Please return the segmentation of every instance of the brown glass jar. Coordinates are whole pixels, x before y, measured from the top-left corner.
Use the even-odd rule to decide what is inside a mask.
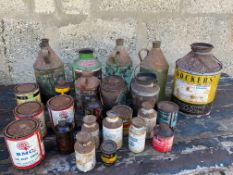
[[[100,126],[101,123],[101,120],[102,116],[101,118],[102,111],[102,107],[100,102],[97,98],[93,97],[91,99],[86,102],[85,109],[85,115],[92,115],[96,116],[96,120]]]

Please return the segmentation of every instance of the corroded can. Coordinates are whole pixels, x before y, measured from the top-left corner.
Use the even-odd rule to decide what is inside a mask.
[[[69,95],[70,95],[71,91],[70,83],[67,82],[63,80],[59,80],[55,85],[55,89],[56,95],[66,95],[64,94]]]
[[[99,126],[97,122],[96,121],[96,117],[93,115],[86,115],[83,119],[82,131],[85,131],[90,133],[93,138],[95,142],[95,148],[98,149],[100,140],[99,137]]]
[[[74,146],[75,151],[76,163],[77,169],[83,172],[87,172],[92,170],[95,167],[96,163],[96,157],[95,148],[95,144],[93,139],[89,133],[84,131],[80,131],[76,136],[77,141],[76,142]]]
[[[154,135],[154,128],[156,125],[157,117],[157,113],[154,109],[153,102],[151,103],[150,101],[146,101],[142,103],[142,107],[138,112],[138,117],[142,118],[145,122],[146,128],[146,138],[149,139],[153,137]]]
[[[158,112],[159,123],[164,123],[168,124],[171,128],[174,128],[176,125],[178,117],[179,106],[176,104],[170,101],[163,101],[159,102],[157,106]]]
[[[74,101],[72,97],[68,95],[60,95],[58,96],[52,97],[52,98],[48,100],[47,105],[51,122],[53,128],[54,127],[58,124],[58,122],[61,120],[65,120],[73,125],[73,127],[75,126],[74,113]]]
[[[131,123],[133,112],[131,108],[129,106],[125,105],[117,105],[113,107],[112,110],[116,112],[122,120],[123,122],[123,134],[124,136],[128,136],[129,128]]]
[[[33,102],[29,102],[23,103],[15,107],[13,113],[14,111],[14,115],[16,119],[16,120],[28,118],[33,118],[38,120],[39,122],[39,130],[42,137],[45,137],[47,133],[47,129],[45,121],[44,106],[41,102],[31,101]]]
[[[152,140],[152,146],[156,151],[164,153],[169,152],[171,151],[173,143],[174,137],[174,130],[167,125],[168,124],[162,123],[161,122],[160,126],[155,129],[155,134]]]
[[[11,160],[14,166],[18,169],[29,169],[34,167],[39,164],[44,159],[45,155],[44,144],[39,132],[39,122],[35,119],[20,119],[22,120],[18,120],[14,121],[7,125],[4,131],[4,137],[8,150],[9,151]]]
[[[209,52],[213,49],[213,45],[206,43],[193,43],[191,46],[192,51],[182,58],[176,61],[176,68],[174,77],[172,101],[179,105],[181,111],[190,114],[200,115],[205,114],[209,114],[215,97],[217,86],[221,75],[222,65],[215,56]]]
[[[109,111],[107,112],[107,116],[103,121],[103,140],[110,140],[114,141],[117,145],[117,149],[121,148],[123,141],[123,123],[121,119],[117,113],[113,111]]]
[[[113,165],[117,161],[117,157],[116,153],[117,149],[117,146],[115,142],[111,140],[105,140],[101,145],[101,157],[100,157],[102,162],[103,162],[104,165],[109,166]]]
[[[39,88],[37,84],[33,83],[23,83],[25,84],[20,84],[16,85],[14,89],[14,93],[16,97],[16,99],[17,105],[27,102],[32,101],[36,101],[41,102],[41,100]]]
[[[129,130],[129,136],[128,140],[129,150],[135,153],[138,153],[143,152],[145,147],[146,133],[145,121],[142,118],[136,117],[132,119],[132,123]]]

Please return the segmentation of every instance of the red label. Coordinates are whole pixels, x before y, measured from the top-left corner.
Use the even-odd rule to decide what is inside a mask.
[[[83,61],[80,61],[80,66],[85,67],[95,67],[97,63],[97,61],[95,60],[87,60]]]
[[[171,137],[166,137],[168,138],[157,136],[155,135],[152,140],[152,145],[154,149],[158,151],[163,153],[168,152],[170,152],[172,148],[173,142],[174,137],[173,136]]]

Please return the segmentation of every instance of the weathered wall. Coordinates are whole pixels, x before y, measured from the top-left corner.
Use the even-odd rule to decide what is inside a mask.
[[[162,47],[171,67],[170,74],[174,69],[174,61],[190,51],[190,43],[198,41],[210,42],[215,46],[214,53],[224,64],[224,71],[233,75],[233,0],[116,0],[118,1],[110,0],[0,0],[0,16],[1,20],[0,25],[0,84],[4,84],[34,81],[34,77],[32,65],[35,60],[37,54],[40,38],[45,37],[50,38],[50,44],[66,63],[72,62],[75,56],[74,49],[84,47],[95,47],[99,58],[103,63],[114,46],[116,38],[121,37],[126,40],[126,45],[136,65],[139,61],[137,55],[138,50],[144,47],[150,48],[152,40],[157,39],[162,40]]]

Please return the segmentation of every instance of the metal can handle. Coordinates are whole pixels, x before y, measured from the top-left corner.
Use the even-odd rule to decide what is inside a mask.
[[[146,57],[148,55],[149,51],[147,48],[145,48],[141,49],[138,53],[139,59],[141,63],[144,58],[142,60],[142,52],[146,51],[144,52],[146,52]]]

